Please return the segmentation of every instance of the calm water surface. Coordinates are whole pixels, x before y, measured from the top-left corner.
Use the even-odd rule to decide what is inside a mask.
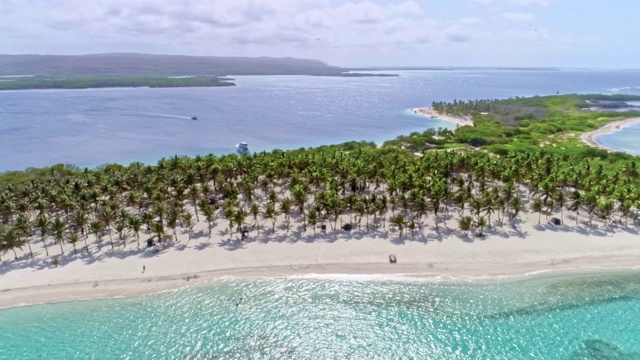
[[[523,359],[640,359],[640,272],[551,277],[455,284],[389,281],[356,281],[346,278],[330,280],[302,278],[221,281],[216,283],[135,298],[61,303],[0,310],[0,359],[80,358],[111,359],[169,358],[174,359]]]
[[[540,95],[562,93],[640,93],[640,71],[400,71],[400,77],[386,78],[345,78],[290,76],[266,77],[238,77],[234,88],[120,89],[0,91],[0,171],[65,163],[93,167],[107,162],[128,163],[135,161],[154,163],[161,158],[175,155],[216,154],[231,153],[238,141],[247,141],[253,151],[268,150],[276,148],[288,149],[357,140],[382,141],[430,127],[451,127],[447,122],[410,115],[407,110],[414,107],[429,106],[432,101],[444,101]],[[621,142],[638,150],[638,142],[620,138]],[[198,116],[198,121],[190,120],[191,116]]]

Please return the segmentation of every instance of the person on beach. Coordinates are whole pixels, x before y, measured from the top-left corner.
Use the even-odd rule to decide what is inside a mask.
[[[145,265],[143,265],[142,273],[145,273],[146,269]]]

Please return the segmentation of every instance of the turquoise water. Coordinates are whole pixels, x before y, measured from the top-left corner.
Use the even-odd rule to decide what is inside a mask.
[[[609,148],[635,155],[640,155],[640,144],[638,140],[640,137],[640,123],[635,123],[624,127],[619,131],[614,133],[598,136],[596,139],[599,143]]]
[[[640,359],[640,272],[548,277],[531,277],[505,281],[486,281],[482,283],[441,283],[390,281],[321,280],[308,278],[226,280],[143,297],[50,304],[0,310],[0,359],[63,359],[76,358],[115,359],[169,358],[174,359],[572,359]]]

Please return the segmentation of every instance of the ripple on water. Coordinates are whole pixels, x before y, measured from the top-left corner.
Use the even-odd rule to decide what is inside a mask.
[[[640,352],[640,321],[635,321],[640,305],[640,279],[636,273],[524,278],[519,280],[458,284],[392,281],[293,279],[289,278],[228,280],[135,298],[72,302],[0,310],[0,358],[82,358],[289,359],[324,359],[347,358],[380,359],[402,358],[417,359],[512,359],[529,358],[552,359],[635,359]]]

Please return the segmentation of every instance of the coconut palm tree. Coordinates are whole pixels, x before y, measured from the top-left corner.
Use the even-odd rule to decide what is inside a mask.
[[[215,211],[213,207],[207,203],[202,208],[201,206],[201,210],[208,224],[208,236],[209,240],[211,238],[212,224],[214,220]]]
[[[484,229],[487,225],[487,221],[485,217],[480,217],[475,221],[474,226],[478,228],[480,231],[478,235],[479,236],[481,237],[484,236],[483,231]]]
[[[93,233],[95,237],[96,245],[98,246],[98,250],[101,251],[101,239],[103,235],[104,228],[104,224],[101,222],[97,220],[90,222],[89,226],[91,233]]]
[[[463,217],[459,219],[459,228],[461,231],[465,231],[465,236],[469,237],[468,236],[469,230],[470,230],[473,224],[473,218],[470,216],[463,216]]]
[[[0,234],[0,250],[5,254],[11,250],[14,252],[14,256],[15,260],[19,260],[18,259],[16,248],[22,249],[25,241],[20,239],[20,237],[18,233],[19,231],[12,227],[10,227],[2,230]]]
[[[28,240],[32,227],[33,223],[28,215],[24,213],[20,213],[15,219],[14,224],[14,228],[19,238],[23,238],[28,246],[31,258],[33,258],[33,252],[31,248],[30,243]]]
[[[64,237],[63,239],[64,234],[67,229],[68,228],[66,223],[61,220],[60,218],[56,217],[51,224],[51,231],[54,235],[56,238],[56,240],[60,246],[61,252],[63,254],[64,254],[63,243]]]
[[[389,220],[390,224],[397,227],[399,232],[398,237],[401,237],[404,229],[405,219],[404,215],[400,214],[397,214],[392,216]]]
[[[45,247],[46,255],[49,256],[48,249],[45,238],[49,230],[50,224],[49,220],[43,215],[39,215],[36,219],[35,226],[39,229],[44,247]]]
[[[166,234],[165,229],[163,224],[159,222],[154,222],[153,224],[152,222],[151,230],[154,235],[155,238],[156,236],[161,244],[166,237]]]
[[[538,198],[537,197],[531,204],[531,208],[532,212],[537,213],[539,214],[538,223],[539,225],[541,222],[541,215],[544,211],[544,205],[542,200]]]
[[[72,244],[74,249],[74,253],[78,254],[77,253],[76,243],[80,242],[79,241],[79,237],[78,234],[74,231],[72,231],[68,234],[67,241],[68,242]]]
[[[307,219],[308,225],[309,225],[313,228],[314,234],[315,236],[316,232],[316,226],[318,223],[319,219],[318,212],[316,208],[311,208],[308,212],[306,217]]]
[[[290,219],[292,208],[293,202],[290,197],[285,197],[280,200],[279,207],[279,213],[284,215],[285,218],[286,230],[288,234],[290,223]]]
[[[186,225],[188,230],[188,242],[186,243],[190,242],[191,237],[196,223],[195,222],[193,218],[193,214],[191,212],[187,211],[182,215],[182,219]]]
[[[130,230],[134,232],[136,237],[138,247],[140,247],[139,237],[139,233],[141,229],[142,225],[142,222],[140,218],[136,216],[129,216],[127,219],[127,226],[128,226]]]
[[[260,208],[258,204],[256,203],[252,203],[249,211],[250,212],[254,219],[254,226],[255,226],[257,230],[257,234],[259,237],[260,231],[260,230],[258,222],[258,217],[260,214]]]
[[[275,231],[275,224],[278,214],[273,203],[269,202],[266,205],[264,210],[262,214],[263,219],[272,221],[272,232],[274,235]]]

